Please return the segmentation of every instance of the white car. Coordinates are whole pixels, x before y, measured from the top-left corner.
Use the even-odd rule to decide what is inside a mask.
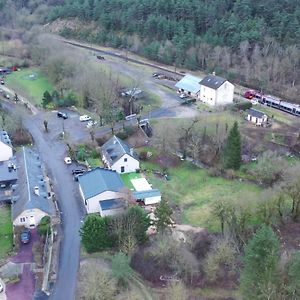
[[[0,293],[3,292],[4,288],[2,283],[0,281]]]
[[[72,162],[72,161],[70,157],[66,157],[65,156],[64,161],[66,164],[71,164]]]
[[[87,115],[83,115],[79,117],[79,120],[82,122],[91,120],[91,117]]]

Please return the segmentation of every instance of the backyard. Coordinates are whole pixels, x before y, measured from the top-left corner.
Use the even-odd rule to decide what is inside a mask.
[[[6,81],[7,85],[18,93],[19,93],[27,97],[30,102],[35,105],[40,105],[45,91],[47,90],[50,92],[54,90],[52,86],[44,75],[38,69],[34,68],[25,69],[18,71],[14,72],[7,76]]]
[[[149,161],[142,162],[142,169],[147,171],[147,176],[155,187],[159,188],[164,198],[170,201],[170,204],[177,205],[180,211],[179,216],[182,223],[208,228],[213,231],[218,231],[220,230],[218,221],[210,216],[210,207],[213,202],[220,200],[229,198],[234,201],[245,201],[260,194],[261,188],[253,184],[237,180],[231,180],[220,177],[210,176],[207,170],[199,168],[188,162],[183,162],[176,158],[172,158],[164,157],[161,161],[159,156],[155,152]],[[158,176],[157,172],[153,173],[152,170],[166,171],[170,180],[166,180],[163,176]],[[169,168],[162,167],[162,161],[164,165],[168,159],[172,160],[169,164]]]
[[[3,205],[5,206],[0,206],[0,259],[5,258],[9,253],[12,249],[13,243],[13,229],[11,219],[11,210],[9,206]]]

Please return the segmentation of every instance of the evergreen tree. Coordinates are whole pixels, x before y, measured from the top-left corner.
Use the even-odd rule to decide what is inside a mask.
[[[290,295],[291,295],[291,299],[300,299],[300,251],[296,251],[293,255],[288,265],[288,282],[287,289]]]
[[[171,220],[172,210],[169,206],[166,200],[162,199],[158,207],[156,208],[155,213],[155,217],[157,218],[156,223],[157,228],[158,232],[164,232],[167,227],[172,223]]]
[[[269,295],[274,295],[275,291],[277,265],[279,260],[279,242],[277,237],[270,226],[263,225],[256,233],[248,243],[245,248],[244,267],[241,273],[241,290],[245,299],[271,299]]]
[[[114,244],[113,236],[111,235],[110,228],[109,224],[110,218],[106,217],[103,218],[98,215],[89,215],[86,219],[81,229],[80,230],[80,234],[83,245],[87,252],[93,252],[112,247]]]
[[[53,101],[53,99],[49,92],[47,91],[45,91],[43,95],[42,103],[42,107],[44,108],[48,107],[46,106]]]
[[[240,133],[238,127],[238,123],[235,121],[234,125],[230,131],[225,144],[223,155],[223,159],[224,167],[227,169],[232,169],[236,170],[240,168],[241,164],[241,138]]]

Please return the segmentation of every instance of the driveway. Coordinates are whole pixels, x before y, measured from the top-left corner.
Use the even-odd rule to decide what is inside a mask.
[[[35,280],[34,275],[31,269],[33,261],[33,255],[32,251],[34,243],[38,241],[39,237],[37,229],[31,229],[31,238],[29,244],[24,244],[20,243],[20,246],[18,254],[14,256],[10,259],[13,263],[22,265],[23,270],[20,276],[20,281],[15,283],[7,283],[6,287],[7,300],[28,300],[32,299],[34,293],[35,287]]]

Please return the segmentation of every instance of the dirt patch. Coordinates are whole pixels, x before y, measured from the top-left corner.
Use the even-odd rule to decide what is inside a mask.
[[[289,223],[280,227],[277,231],[283,248],[288,251],[292,250],[296,250],[299,251],[300,249],[300,224],[298,223]]]
[[[146,135],[142,129],[138,128],[129,138],[128,136],[127,142],[135,148],[137,148],[145,146],[148,144],[148,139]]]
[[[166,154],[160,154],[162,155],[158,155],[155,159],[155,163],[159,165],[163,168],[173,168],[178,166],[180,162],[180,159],[178,157]]]

